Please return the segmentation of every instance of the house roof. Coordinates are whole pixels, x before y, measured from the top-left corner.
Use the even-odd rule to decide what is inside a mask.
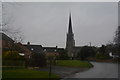
[[[26,47],[31,51],[34,53],[43,53],[43,49],[41,45],[23,45]]]
[[[56,49],[57,51],[57,47],[43,47],[44,51],[49,52],[55,52]]]
[[[73,48],[81,48],[83,46],[76,46]]]
[[[1,37],[0,38],[2,40],[9,41],[13,43],[15,41],[9,37],[4,33],[0,32],[0,36],[3,36]]]
[[[64,48],[51,47],[43,47],[44,51],[49,52],[55,52],[64,51]]]
[[[56,49],[56,47],[42,47],[45,49]]]
[[[66,50],[63,48],[57,48],[57,50]]]

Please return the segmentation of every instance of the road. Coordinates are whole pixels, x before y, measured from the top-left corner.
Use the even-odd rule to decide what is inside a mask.
[[[77,73],[66,77],[65,78],[118,78],[118,64],[114,63],[105,63],[95,62],[91,62],[94,66],[94,67],[86,71]],[[63,79],[65,80],[67,79]]]
[[[52,66],[52,73],[58,74],[61,78],[63,78],[72,74],[73,74],[83,71],[88,70],[85,68],[78,68],[66,67],[56,66]],[[45,71],[49,72],[50,70],[49,66],[45,68],[41,68],[40,71]]]

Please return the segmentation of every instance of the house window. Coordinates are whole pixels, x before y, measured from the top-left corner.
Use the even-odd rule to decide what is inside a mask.
[[[35,49],[31,48],[32,51]]]
[[[54,51],[56,52],[58,50],[55,49]]]
[[[46,49],[44,49],[44,52],[46,52]]]

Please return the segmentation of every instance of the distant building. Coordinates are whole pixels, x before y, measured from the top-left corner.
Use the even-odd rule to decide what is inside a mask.
[[[75,58],[79,55],[78,54],[80,51],[82,47],[83,46],[75,46],[74,49],[74,56]]]
[[[55,47],[43,47],[45,55],[46,54],[47,55],[51,54],[57,56],[61,54],[62,54],[62,53],[64,50],[64,48],[58,48],[57,46]]]
[[[66,47],[67,55],[71,58],[75,58],[80,50],[82,48],[79,46],[75,46],[74,34],[72,29],[72,25],[71,14],[69,16],[69,23],[68,30],[66,43]]]
[[[57,46],[55,47],[43,47],[45,53],[46,52],[57,52]]]
[[[36,53],[41,54],[50,55],[48,54],[58,55],[65,50],[63,49],[65,48],[58,48],[57,46],[55,47],[42,47],[42,45],[38,45],[30,44],[30,42],[29,42],[26,44],[23,45],[28,48],[33,54],[38,54]]]
[[[119,57],[117,53],[114,53],[110,52],[109,55],[111,57],[114,59],[114,58],[118,58]]]

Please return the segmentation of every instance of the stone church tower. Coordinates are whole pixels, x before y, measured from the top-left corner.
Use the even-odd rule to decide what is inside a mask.
[[[73,58],[74,56],[74,49],[75,45],[74,34],[72,30],[72,24],[71,17],[71,13],[69,16],[69,23],[68,30],[66,43],[66,47],[67,53],[70,58]]]

